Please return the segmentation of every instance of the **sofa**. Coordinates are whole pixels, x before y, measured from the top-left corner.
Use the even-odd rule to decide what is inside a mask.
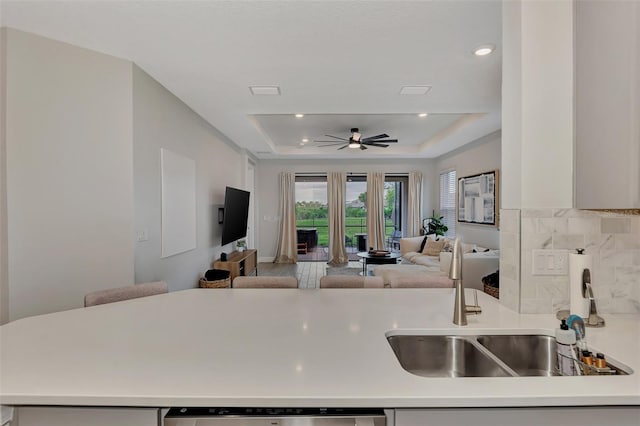
[[[374,269],[374,275],[382,276],[385,286],[402,286],[403,281],[410,282],[412,287],[447,287],[449,267],[452,259],[452,253],[448,251],[440,251],[437,256],[427,255],[420,251],[424,236],[417,237],[400,238],[400,251],[402,256],[400,265],[380,265]],[[463,264],[462,275],[465,288],[473,288],[483,290],[482,278],[497,271],[499,267],[499,251],[478,246],[474,244],[463,243]],[[448,249],[453,242],[445,238],[444,250]],[[429,236],[428,238],[435,242],[437,237]]]

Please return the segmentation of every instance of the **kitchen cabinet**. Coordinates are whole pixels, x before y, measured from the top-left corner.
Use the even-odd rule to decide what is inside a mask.
[[[395,426],[498,426],[528,426],[551,425],[574,426],[600,426],[604,425],[617,426],[636,425],[640,416],[640,407],[634,406],[626,407],[559,407],[485,408],[467,408],[399,409],[395,410]]]
[[[51,426],[87,425],[96,426],[121,426],[125,425],[138,426],[159,426],[159,409],[153,408],[116,408],[106,407],[102,408],[94,407],[90,408],[78,407],[21,406],[17,408],[17,414],[10,426],[40,426],[44,425]]]
[[[619,209],[640,208],[640,2],[619,0],[615,1],[575,1],[575,88],[575,204],[577,208],[604,208]]]

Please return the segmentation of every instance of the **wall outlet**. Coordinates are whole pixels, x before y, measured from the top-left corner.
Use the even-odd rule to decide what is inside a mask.
[[[554,250],[536,249],[532,251],[532,275],[568,275],[568,250]]]

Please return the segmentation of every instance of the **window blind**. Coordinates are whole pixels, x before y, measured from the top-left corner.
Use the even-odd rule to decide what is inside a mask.
[[[450,237],[455,237],[456,213],[456,170],[450,170],[440,174],[440,215],[443,216],[443,221],[448,228],[446,235]]]

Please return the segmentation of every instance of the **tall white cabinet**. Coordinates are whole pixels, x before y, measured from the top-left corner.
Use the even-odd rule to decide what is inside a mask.
[[[606,1],[575,1],[576,10],[575,45],[576,108],[575,203],[577,208],[640,208],[640,2],[624,0]]]

